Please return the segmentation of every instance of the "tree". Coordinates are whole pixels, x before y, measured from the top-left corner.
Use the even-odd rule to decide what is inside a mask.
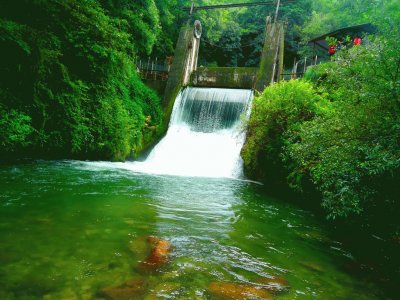
[[[137,10],[139,3],[132,4],[127,1],[92,1],[62,0],[32,1],[19,0],[11,2],[2,2],[0,9],[0,55],[11,59],[0,60],[0,76],[5,79],[0,82],[0,105],[8,119],[3,119],[3,124],[14,124],[18,137],[15,151],[28,145],[32,153],[39,153],[44,156],[90,158],[95,159],[125,159],[131,152],[140,150],[148,140],[148,128],[144,120],[150,116],[154,126],[161,124],[161,109],[158,97],[140,81],[133,62],[137,47],[143,47],[150,51],[156,37],[152,33],[147,36],[148,31],[142,29],[154,27],[157,18],[144,18],[143,7],[155,10],[154,1],[143,1],[141,10]],[[4,148],[0,150],[6,154],[9,149]],[[12,141],[8,133],[5,137]],[[33,129],[27,130],[30,125]]]

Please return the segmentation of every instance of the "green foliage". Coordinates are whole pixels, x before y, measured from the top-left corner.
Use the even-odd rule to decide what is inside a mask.
[[[241,28],[242,28],[241,37],[242,48],[238,51],[241,51],[243,58],[240,62],[241,65],[250,66],[258,66],[264,41],[265,23],[266,17],[270,16],[274,17],[276,8],[274,4],[269,6],[250,7],[242,10],[237,17],[231,16],[231,20],[238,20]],[[293,61],[293,59],[296,55],[299,47],[298,43],[301,39],[301,28],[309,15],[311,10],[311,0],[300,0],[295,3],[285,4],[281,4],[279,14],[278,20],[283,21],[287,21],[288,25],[285,29],[285,64],[290,65]],[[247,1],[251,2],[255,1]]]
[[[158,14],[154,17],[145,16],[143,9],[153,13],[156,8],[153,1],[144,1],[139,11],[139,3],[128,1],[104,1],[105,11],[98,1],[61,1],[57,0],[39,1],[25,1],[21,0],[10,3],[2,3],[0,11],[0,55],[8,58],[0,61],[0,76],[5,79],[0,82],[0,102],[5,111],[18,113],[29,118],[16,117],[15,113],[11,113],[16,125],[29,124],[34,128],[33,134],[24,129],[20,135],[20,142],[12,144],[17,148],[28,145],[32,152],[55,156],[100,159],[112,159],[123,160],[132,152],[140,150],[144,145],[144,136],[148,126],[157,126],[161,124],[162,115],[159,100],[156,95],[141,82],[133,62],[137,47],[149,52],[154,43],[156,34],[152,30],[158,22]],[[151,122],[146,125],[145,118],[150,118]],[[3,148],[2,153],[10,150]],[[29,139],[22,143],[22,138]]]
[[[229,26],[223,31],[221,36],[218,42],[218,45],[224,45],[220,47],[213,46],[207,54],[208,58],[215,60],[215,63],[220,66],[231,66],[236,67],[239,63],[242,58],[241,45],[241,29],[236,23],[230,22],[230,26]]]
[[[33,133],[33,129],[31,126],[31,118],[15,110],[7,111],[2,107],[0,105],[0,144],[3,151],[12,152],[18,147],[26,147],[29,143],[29,136]]]
[[[337,44],[337,42],[338,42],[336,38],[332,37],[326,37],[325,39],[327,43],[329,46],[333,46]]]
[[[130,41],[137,52],[142,55],[146,55],[150,54],[160,32],[160,20],[159,11],[154,1],[155,0],[143,0],[139,1],[121,0],[101,0],[100,3],[113,18],[112,21],[115,25],[117,27],[124,32],[129,33]]]
[[[346,52],[342,52],[337,61],[333,63],[319,67],[319,72],[325,74],[325,79],[317,81],[319,87],[333,103],[331,112],[310,122],[303,125],[299,135],[301,142],[295,143],[288,148],[289,155],[298,165],[296,172],[309,172],[313,181],[323,193],[323,204],[332,218],[360,213],[364,210],[371,210],[376,204],[383,191],[382,187],[389,188],[384,181],[391,177],[398,177],[400,170],[400,153],[399,149],[400,127],[399,85],[400,73],[399,50],[390,46],[390,42],[386,38],[378,37],[366,47],[356,47]]]
[[[323,99],[313,90],[312,85],[304,81],[295,80],[295,81],[284,82],[270,86],[258,97],[253,102],[253,107],[251,117],[247,125],[247,139],[241,154],[244,160],[245,174],[265,180],[271,180],[274,182],[281,181],[283,176],[287,175],[286,172],[282,172],[282,162],[281,155],[285,146],[289,141],[287,136],[289,132],[297,132],[301,123],[312,119],[322,111],[324,106]]]
[[[179,9],[178,4],[179,0],[155,0],[156,5],[160,13],[160,19],[161,29],[153,49],[152,56],[162,58],[173,55],[175,46],[176,40],[179,34],[182,16],[185,13]]]
[[[317,48],[312,49],[308,43],[309,40],[318,36],[346,27],[368,23],[371,23],[375,26],[379,26],[383,20],[390,23],[390,19],[395,19],[398,15],[397,13],[400,8],[398,0],[377,0],[371,1],[355,0],[340,0],[336,1],[324,0],[317,0],[312,2],[311,16],[304,22],[300,32],[302,46],[299,49],[298,53],[304,56],[316,55],[315,50],[317,51],[319,56],[323,56],[327,53]],[[350,37],[344,37],[344,43],[337,45],[339,49],[350,43]],[[334,45],[334,41],[329,41],[328,44],[332,42]]]
[[[392,16],[376,22],[380,32],[376,37],[369,36],[369,42],[363,45],[340,51],[334,61],[319,65],[308,69],[303,80],[290,83],[283,83],[267,88],[261,97],[256,100],[248,127],[249,135],[242,153],[248,174],[266,180],[274,180],[275,173],[283,175],[292,188],[302,191],[309,188],[305,183],[311,181],[314,187],[320,191],[322,196],[322,205],[331,219],[360,216],[367,226],[384,227],[383,233],[392,233],[399,230],[398,214],[400,210],[398,181],[400,176],[400,50],[396,46],[400,38],[400,16]],[[302,106],[309,115],[297,114]],[[299,88],[300,84],[304,86],[295,93],[288,86]],[[274,162],[278,169],[271,168]],[[273,172],[269,177],[264,175]]]
[[[317,0],[312,2],[312,15],[305,23],[302,29],[302,37],[305,42],[312,38],[343,27],[371,22],[371,16],[375,15],[385,6],[387,2],[395,2],[391,0],[377,0],[373,1],[355,0],[339,0],[335,1],[327,0]]]
[[[253,67],[258,65],[260,60],[260,54],[263,46],[266,16],[275,14],[276,5],[267,5],[247,8],[240,8],[220,9],[204,11],[195,11],[193,18],[201,21],[203,25],[203,35],[200,50],[199,64],[206,66],[220,66],[224,67],[241,66],[249,66]],[[292,62],[295,55],[298,49],[298,42],[301,38],[301,28],[311,10],[311,0],[300,0],[295,3],[285,4],[281,5],[279,20],[288,20],[289,24],[285,37],[286,49],[288,56],[288,62]],[[190,7],[192,2],[188,0],[172,0],[164,1],[158,0],[156,5],[168,13],[173,12],[175,26],[180,26],[183,20],[187,19],[188,15],[180,10],[181,7]],[[162,26],[168,30],[167,36],[162,35],[162,40],[172,41],[176,41],[177,31],[167,25],[167,18],[161,17]],[[229,0],[218,1],[213,0],[202,0],[195,2],[196,6],[233,3]],[[156,50],[157,55],[163,52],[163,44],[157,43]],[[251,0],[245,0],[244,2],[255,2]],[[160,3],[168,2],[170,5]]]

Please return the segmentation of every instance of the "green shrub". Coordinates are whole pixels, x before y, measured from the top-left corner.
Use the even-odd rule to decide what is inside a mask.
[[[400,188],[397,183],[400,177],[400,50],[393,46],[400,37],[399,25],[392,32],[370,38],[369,44],[340,51],[335,60],[309,69],[303,80],[280,83],[267,88],[255,101],[248,127],[248,137],[242,152],[246,173],[252,177],[272,184],[278,179],[299,190],[310,188],[305,183],[310,181],[315,188],[320,191],[322,205],[331,219],[340,218],[359,219],[364,226],[372,227],[384,234],[394,234],[400,231],[398,216],[400,209]]]
[[[295,163],[296,167],[294,172],[310,174],[313,182],[323,194],[322,204],[331,218],[342,217],[364,213],[378,215],[378,211],[387,216],[400,208],[397,199],[400,193],[392,184],[400,175],[400,115],[399,88],[395,83],[400,77],[400,71],[398,59],[399,51],[392,48],[385,37],[375,37],[367,46],[354,48],[348,51],[342,51],[335,62],[319,66],[315,69],[322,75],[316,82],[318,89],[323,91],[332,103],[330,112],[302,125],[299,134],[299,142],[289,145],[287,154]]]
[[[30,144],[29,140],[29,136],[33,133],[33,129],[31,126],[31,118],[15,110],[7,111],[0,106],[0,145],[3,151],[9,152],[13,152],[16,148],[21,147],[25,147]]]
[[[297,132],[301,123],[312,119],[318,114],[322,112],[325,105],[323,98],[316,93],[311,84],[304,81],[294,80],[295,81],[283,82],[267,87],[263,93],[253,101],[252,113],[247,125],[247,138],[241,154],[244,161],[245,173],[251,177],[266,180],[270,179],[274,182],[279,181],[286,181],[286,172],[283,167],[282,162],[282,152],[284,148],[290,141],[289,132]]]
[[[28,118],[35,134],[27,134],[26,138],[32,152],[45,156],[122,160],[131,154],[141,150],[155,135],[148,133],[150,127],[160,130],[162,115],[160,101],[155,93],[142,83],[133,63],[137,48],[144,47],[149,51],[154,43],[156,33],[144,29],[153,28],[158,21],[158,15],[153,0],[148,0],[139,12],[136,8],[138,4],[128,1],[107,1],[108,6],[102,1],[55,0],[51,1],[18,1],[1,3],[0,16],[0,55],[8,58],[0,61],[0,77],[5,79],[0,82],[0,102],[7,111],[17,111]],[[150,18],[142,10],[147,6],[155,16]],[[11,148],[2,148],[1,152],[11,151]],[[15,150],[23,144],[14,143]]]

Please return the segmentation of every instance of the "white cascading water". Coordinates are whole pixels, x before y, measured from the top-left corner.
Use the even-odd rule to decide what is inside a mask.
[[[146,173],[178,175],[182,176],[229,177],[237,178],[242,175],[242,162],[240,156],[240,151],[244,143],[245,135],[241,125],[241,116],[248,116],[253,96],[252,90],[209,88],[192,88],[188,87],[179,94],[175,102],[167,134],[154,148],[145,161],[130,163],[129,169]]]

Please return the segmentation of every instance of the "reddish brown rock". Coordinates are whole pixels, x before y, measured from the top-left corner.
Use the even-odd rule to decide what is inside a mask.
[[[238,284],[222,282],[214,282],[209,285],[208,290],[211,294],[219,299],[224,300],[235,300],[256,299],[273,299],[271,294],[266,290],[259,287],[245,284]]]
[[[160,239],[156,237],[151,236],[146,239],[151,244],[151,251],[148,257],[141,263],[140,268],[146,270],[155,270],[161,267],[168,262],[169,254],[171,250],[171,245],[168,241]]]
[[[289,284],[287,280],[285,278],[277,276],[273,276],[275,277],[263,277],[256,280],[256,282],[262,285],[263,285],[263,289],[266,289],[272,292],[277,292],[286,290],[289,288]]]
[[[120,286],[114,287],[108,287],[101,290],[101,296],[112,300],[116,299],[121,300],[137,299],[141,297],[145,293],[146,289],[146,283],[144,279],[138,278],[129,280]]]

